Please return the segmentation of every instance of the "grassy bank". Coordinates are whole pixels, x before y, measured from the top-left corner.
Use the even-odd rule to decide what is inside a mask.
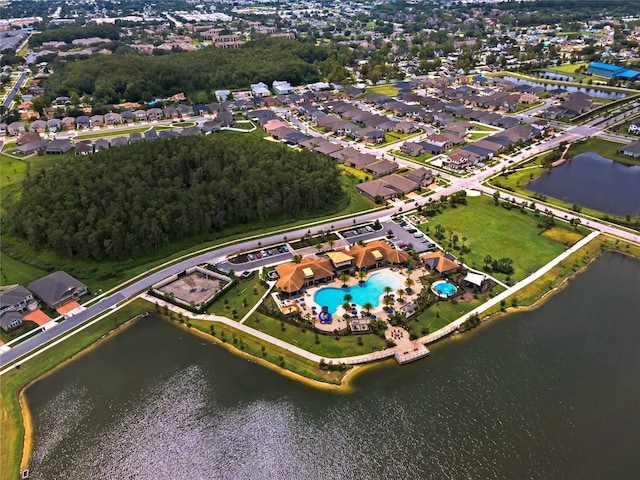
[[[331,335],[316,333],[308,326],[304,327],[294,326],[262,314],[254,314],[247,320],[246,325],[308,351],[327,358],[337,358],[365,354],[384,349],[387,342],[374,334],[352,335],[339,336],[335,338]]]
[[[29,361],[21,365],[20,369],[14,369],[0,377],[0,430],[2,434],[0,440],[0,462],[3,478],[18,478],[22,454],[23,442],[25,432],[19,402],[19,394],[22,389],[40,376],[81,352],[96,342],[99,338],[116,331],[124,322],[140,313],[150,310],[152,306],[147,302],[140,300],[135,300],[101,321],[95,324]]]
[[[190,319],[187,328],[195,329],[201,333],[226,345],[233,351],[251,356],[261,363],[269,364],[279,369],[283,369],[305,378],[329,385],[340,385],[345,371],[322,370],[318,364],[284,349],[261,340],[229,326],[204,320]],[[175,315],[172,321],[177,321]]]

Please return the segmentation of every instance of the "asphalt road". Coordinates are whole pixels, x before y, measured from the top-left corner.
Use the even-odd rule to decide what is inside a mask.
[[[77,315],[60,323],[54,327],[27,340],[0,354],[0,367],[21,357],[94,317],[115,306],[120,302],[145,290],[164,278],[203,263],[213,263],[226,270],[229,265],[236,270],[253,269],[287,259],[291,254],[281,254],[242,264],[245,268],[226,262],[227,257],[243,252],[260,250],[269,245],[279,245],[283,243],[284,233],[277,233],[263,238],[252,240],[210,251],[180,262],[148,275],[128,286],[92,305]],[[416,203],[425,204],[431,199],[437,199],[444,195],[449,195],[462,189],[474,188],[490,194],[494,189],[480,185],[482,181],[499,172],[503,167],[516,163],[537,153],[556,147],[563,141],[574,141],[599,133],[601,129],[587,126],[569,127],[563,134],[532,147],[492,167],[465,178],[450,177],[451,185],[433,194],[427,198],[413,199],[403,204],[398,204],[390,208],[360,215],[354,218],[336,219],[312,226],[304,226],[294,231],[286,232],[287,238],[297,238],[309,233],[314,234],[324,231],[342,230],[357,225],[373,222],[377,219],[384,223],[383,232],[393,228],[400,240],[412,240],[401,243],[411,243],[417,248],[422,248],[422,244],[412,237],[405,239],[404,235],[410,235],[395,223],[389,221],[390,217],[404,210],[412,209]],[[582,222],[592,228],[616,235],[631,241],[638,242],[638,234],[619,229],[609,224],[589,220]],[[582,216],[551,208],[555,215],[568,220]],[[364,235],[356,240],[363,239],[379,237],[380,233]],[[309,133],[319,134],[308,129]]]

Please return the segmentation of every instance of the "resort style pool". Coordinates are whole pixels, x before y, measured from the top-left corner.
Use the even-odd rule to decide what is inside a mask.
[[[392,288],[394,292],[403,286],[401,279],[391,273],[379,272],[371,275],[364,283],[355,285],[345,288],[325,287],[318,290],[314,295],[314,302],[321,307],[328,306],[328,312],[332,314],[345,302],[344,298],[347,294],[351,295],[352,299],[349,303],[354,303],[361,307],[366,303],[370,303],[375,307],[378,307],[380,298],[387,286]]]

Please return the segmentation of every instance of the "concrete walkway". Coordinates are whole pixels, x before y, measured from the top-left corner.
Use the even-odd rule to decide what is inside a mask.
[[[312,362],[331,361],[335,364],[343,363],[350,365],[355,365],[369,363],[393,357],[400,363],[405,363],[428,355],[429,351],[425,346],[454,332],[471,316],[481,314],[541,277],[566,258],[586,245],[601,233],[594,231],[528,277],[446,326],[433,333],[412,341],[405,337],[409,334],[399,327],[388,327],[389,337],[395,330],[401,338],[396,338],[397,346],[366,354],[354,356],[334,358],[320,356],[248,326],[242,323],[252,314],[265,297],[271,291],[272,285],[262,298],[240,322],[219,315],[199,314],[194,314],[184,309],[144,293],[140,298],[167,308],[188,318],[203,320],[220,323],[253,336],[261,340],[289,351]]]

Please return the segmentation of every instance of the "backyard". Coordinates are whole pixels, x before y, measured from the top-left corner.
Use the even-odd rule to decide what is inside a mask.
[[[458,236],[457,246],[466,245],[471,251],[463,255],[454,247],[452,252],[471,267],[482,270],[485,263],[485,258],[488,254],[494,259],[509,258],[513,260],[514,273],[510,275],[494,272],[495,277],[503,281],[510,277],[512,281],[519,281],[551,260],[585,235],[584,229],[577,232],[571,227],[563,222],[557,221],[557,226],[544,232],[537,226],[538,220],[534,213],[526,210],[522,213],[519,208],[506,209],[495,205],[492,198],[484,196],[467,198],[468,205],[455,208],[449,207],[430,219],[428,223],[420,225],[420,229],[434,235],[438,225],[444,230],[444,239],[438,240],[446,249],[453,236]]]

